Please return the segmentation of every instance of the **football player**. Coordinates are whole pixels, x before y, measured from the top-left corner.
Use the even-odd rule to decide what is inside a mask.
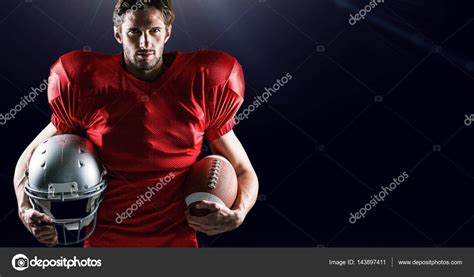
[[[33,140],[20,157],[16,167],[14,183],[18,204],[20,219],[37,240],[49,246],[57,245],[57,235],[51,217],[32,208],[24,191],[28,163],[33,152],[40,143],[49,137],[59,134],[76,134],[88,138],[97,148],[108,173],[108,187],[102,204],[98,211],[96,231],[84,242],[84,247],[197,247],[196,231],[213,235],[233,230],[240,226],[256,201],[258,189],[257,176],[245,151],[232,129],[235,125],[234,116],[244,100],[244,78],[241,65],[235,58],[224,52],[218,51],[175,52],[164,53],[164,46],[170,38],[175,14],[170,0],[117,0],[114,13],[114,37],[123,47],[123,52],[111,55],[87,51],[75,51],[62,56],[51,66],[48,100],[53,113],[50,124]],[[238,176],[238,196],[232,209],[212,202],[202,202],[200,208],[211,209],[211,213],[204,217],[193,217],[187,212],[182,186],[187,172],[199,156],[204,138],[208,140],[212,152],[226,157],[232,164]],[[169,180],[146,204],[133,206],[150,187],[164,180]],[[117,221],[117,216],[134,206],[133,214]]]

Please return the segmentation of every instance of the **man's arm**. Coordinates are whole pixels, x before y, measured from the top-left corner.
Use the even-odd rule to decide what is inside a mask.
[[[186,215],[189,223],[195,230],[203,232],[209,235],[213,235],[232,230],[240,226],[248,213],[254,205],[256,201],[258,193],[258,179],[245,150],[233,131],[231,131],[223,136],[210,142],[211,151],[215,154],[222,155],[230,161],[236,171],[238,182],[238,193],[236,201],[231,210],[218,204],[206,201],[202,203],[198,204],[197,208],[205,208],[211,210],[210,215],[203,217],[193,217],[187,211]]]
[[[16,165],[14,177],[14,188],[17,199],[18,209],[18,215],[25,226],[37,239],[39,241],[49,246],[51,246],[57,243],[57,238],[54,226],[51,225],[52,219],[48,216],[32,209],[29,199],[25,192],[26,176],[26,172],[28,168],[29,162],[34,151],[44,140],[57,134],[58,132],[55,126],[51,123],[49,123],[28,146],[21,155]]]
[[[28,146],[24,151],[20,157],[18,161],[15,169],[14,180],[14,187],[17,199],[19,211],[22,208],[27,208],[31,206],[26,195],[24,191],[26,180],[26,176],[25,174],[28,168],[28,164],[35,149],[45,140],[50,137],[54,136],[57,132],[56,127],[50,122],[37,136]]]
[[[222,137],[211,142],[210,146],[213,153],[219,155],[223,156],[231,162],[237,174],[239,190],[236,201],[232,209],[243,212],[246,215],[256,202],[258,193],[258,179],[245,150],[233,131],[231,131]]]

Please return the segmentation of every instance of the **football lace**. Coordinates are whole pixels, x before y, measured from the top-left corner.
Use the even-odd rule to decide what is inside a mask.
[[[218,181],[222,165],[221,166],[221,161],[217,159],[213,159],[212,163],[208,178],[208,187],[212,189],[215,189],[217,186]]]

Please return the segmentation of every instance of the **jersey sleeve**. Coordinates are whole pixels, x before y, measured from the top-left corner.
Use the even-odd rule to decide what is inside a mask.
[[[78,118],[78,102],[75,100],[74,89],[66,72],[61,62],[60,58],[51,68],[48,87],[48,102],[53,114],[52,113],[51,120],[52,124],[56,127],[59,133],[66,134],[72,134],[81,135],[84,129],[82,123]]]
[[[207,99],[206,117],[207,121],[205,134],[207,141],[212,141],[226,134],[232,130],[235,124],[234,117],[244,100],[245,82],[241,65],[236,61],[234,65],[227,81],[220,85],[216,86],[211,89],[209,99]]]

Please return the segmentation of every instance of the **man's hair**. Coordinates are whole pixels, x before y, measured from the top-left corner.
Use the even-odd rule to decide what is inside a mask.
[[[171,0],[117,0],[114,10],[113,19],[115,27],[120,27],[124,21],[126,14],[134,11],[141,10],[145,9],[152,6],[161,11],[164,17],[164,21],[166,26],[170,26],[173,22],[175,18],[175,12]]]

